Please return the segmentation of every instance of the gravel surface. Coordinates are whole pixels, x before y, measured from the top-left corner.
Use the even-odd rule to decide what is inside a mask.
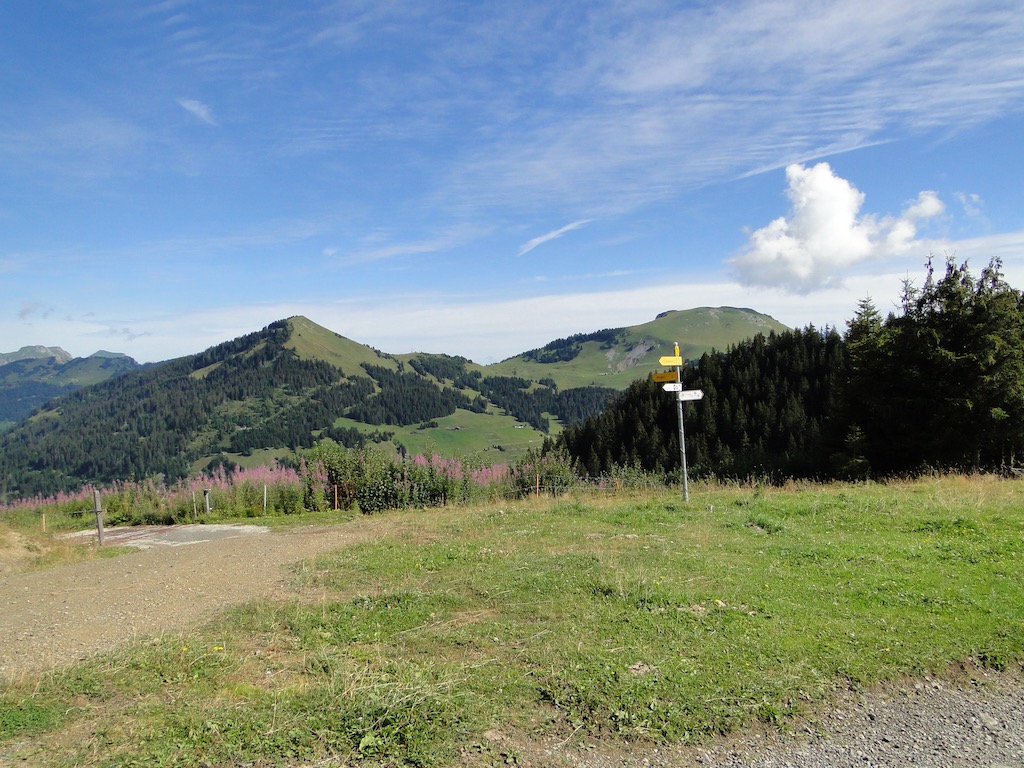
[[[517,765],[529,768],[896,768],[911,766],[926,768],[1021,768],[1024,764],[1024,681],[1019,670],[999,674],[976,670],[956,681],[909,681],[904,684],[861,693],[845,692],[785,732],[763,726],[698,747],[626,749],[591,742],[567,743],[551,741],[543,745],[518,743],[496,733],[488,734],[499,744],[504,742],[521,757]]]
[[[371,524],[289,530],[179,546],[160,546],[111,558],[84,561],[43,571],[11,574],[0,580],[0,605],[4,606],[0,627],[0,680],[9,680],[53,667],[69,664],[136,638],[177,631],[208,619],[224,608],[283,591],[289,576],[287,566],[320,553],[361,541],[371,535]]]
[[[0,682],[73,662],[134,639],[182,629],[208,619],[225,608],[259,597],[288,595],[289,565],[314,555],[369,539],[378,531],[374,520],[359,521],[345,526],[276,532],[175,547],[157,547],[114,558],[82,562],[41,572],[10,574],[0,580]],[[759,728],[697,748],[623,749],[619,746],[570,740],[526,743],[494,731],[486,735],[494,744],[506,743],[522,768],[854,768],[889,766],[1024,768],[1024,682],[1020,670],[998,674],[976,670],[952,680],[923,680],[863,693],[844,693],[785,733]]]
[[[992,677],[984,688],[969,684],[949,687],[938,682],[913,683],[904,688],[855,697],[849,696],[798,736],[766,748],[753,740],[740,741],[734,748],[709,754],[705,764],[724,767],[775,768],[790,766],[849,768],[856,766],[926,766],[934,768],[953,766],[1024,766],[1024,691],[1018,678],[1015,686],[1006,675],[997,680]]]

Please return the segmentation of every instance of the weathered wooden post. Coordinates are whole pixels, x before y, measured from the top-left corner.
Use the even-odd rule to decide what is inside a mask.
[[[98,545],[103,547],[104,539],[104,532],[102,510],[99,490],[94,489],[93,493],[94,499],[94,513],[96,517],[96,522],[98,538]]]
[[[212,509],[211,502],[211,489],[203,489],[204,499],[204,505],[205,513],[208,517]]]

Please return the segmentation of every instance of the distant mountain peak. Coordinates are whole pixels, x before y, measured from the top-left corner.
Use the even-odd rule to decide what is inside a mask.
[[[56,358],[59,363],[65,363],[73,359],[72,355],[65,350],[59,347],[49,347],[37,345],[25,346],[14,352],[6,353],[0,353],[0,364],[4,364],[17,361],[24,360],[46,359],[51,357]]]

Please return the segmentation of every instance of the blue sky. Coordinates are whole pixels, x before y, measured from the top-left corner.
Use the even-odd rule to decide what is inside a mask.
[[[84,356],[100,349],[124,352],[145,363],[190,354],[296,313],[385,352],[439,351],[489,363],[572,333],[646,322],[664,310],[723,305],[752,307],[793,326],[845,326],[859,300],[869,295],[883,313],[895,307],[903,279],[921,280],[928,254],[969,261],[976,274],[997,255],[1011,284],[1024,288],[1024,17],[1017,2],[896,1],[884,3],[779,0],[775,2],[417,2],[342,0],[303,3],[94,0],[60,2],[13,0],[0,13],[0,352],[42,343]]]

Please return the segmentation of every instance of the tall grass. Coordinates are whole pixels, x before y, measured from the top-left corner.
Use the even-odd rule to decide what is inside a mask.
[[[632,469],[618,470],[613,476],[595,481],[579,477],[568,456],[527,454],[514,463],[485,464],[459,457],[445,457],[438,454],[397,457],[377,445],[353,450],[325,439],[301,455],[296,466],[217,467],[205,473],[169,485],[152,479],[141,481],[117,481],[104,486],[86,485],[77,492],[14,500],[0,506],[0,524],[15,527],[34,526],[42,514],[54,530],[76,529],[91,524],[94,492],[99,491],[105,523],[111,525],[201,522],[351,509],[370,514],[389,509],[457,505],[538,495],[557,495],[579,489],[610,490],[664,487],[664,478]]]
[[[78,528],[91,524],[94,505],[94,492],[99,491],[105,524],[165,524],[295,513],[303,510],[303,480],[295,470],[284,467],[239,468],[231,473],[220,467],[213,472],[168,485],[152,480],[138,481],[118,481],[102,487],[87,485],[77,492],[16,500],[0,507],[0,520],[11,526],[19,526],[46,514],[50,527],[58,530]],[[212,509],[207,513],[204,492],[209,494]]]

